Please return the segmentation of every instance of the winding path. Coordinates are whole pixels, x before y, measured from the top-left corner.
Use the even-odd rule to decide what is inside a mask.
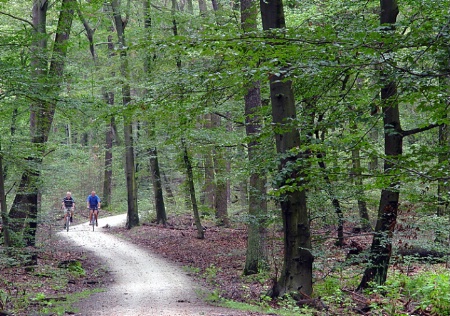
[[[160,315],[166,316],[205,315],[237,316],[242,314],[224,308],[220,308],[208,305],[199,299],[195,292],[197,288],[186,274],[178,267],[150,252],[105,232],[104,228],[99,227],[93,232],[91,227],[86,223],[71,227],[69,232],[61,232],[60,234],[71,241],[73,245],[92,252],[105,261],[111,273],[113,279],[112,286],[104,292],[94,294],[88,299],[76,305],[80,311],[80,315],[86,316],[91,315],[120,316]],[[125,215],[121,215],[99,219],[99,224],[113,226],[124,225],[126,219]]]

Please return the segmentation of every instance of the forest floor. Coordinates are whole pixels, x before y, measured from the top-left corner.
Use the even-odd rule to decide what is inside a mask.
[[[241,308],[243,312],[232,314],[236,316],[263,315],[294,315],[289,302],[270,301],[266,295],[275,277],[268,272],[251,276],[243,276],[247,237],[246,227],[242,224],[233,224],[232,228],[219,227],[210,222],[204,222],[206,239],[198,240],[191,216],[182,215],[169,218],[167,227],[146,222],[130,230],[120,227],[106,227],[108,234],[112,234],[162,257],[183,269],[197,282],[208,289],[205,299],[211,303]],[[76,314],[72,306],[102,288],[108,288],[114,281],[108,268],[101,259],[82,249],[74,249],[66,239],[58,237],[56,233],[61,231],[63,227],[43,223],[39,235],[38,266],[25,267],[13,264],[15,260],[19,263],[21,254],[16,254],[15,259],[8,262],[0,261],[0,315],[61,315]],[[336,308],[331,312],[324,309],[325,305],[319,302],[317,311],[309,310],[311,315],[350,315],[349,312],[369,315],[366,310],[357,308],[360,306],[366,308],[373,300],[348,289],[349,297],[353,298],[353,302],[344,303],[354,308]],[[270,240],[270,265],[280,267],[282,255],[281,230],[272,232]],[[370,234],[359,236],[346,242],[346,251],[339,250],[331,242],[326,246],[329,250],[336,249],[336,253],[344,253],[361,246],[366,249],[370,244],[371,238]],[[415,315],[433,315],[425,311],[416,311]],[[82,218],[76,220],[74,224],[86,220]],[[336,256],[329,260],[343,260]],[[103,211],[102,218],[110,215]],[[398,304],[407,304],[401,300]],[[295,315],[307,315],[302,312]],[[8,310],[15,313],[7,314]]]

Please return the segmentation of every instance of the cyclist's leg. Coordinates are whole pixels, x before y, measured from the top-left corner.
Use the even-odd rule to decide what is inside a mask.
[[[71,207],[70,210],[70,222],[72,222],[73,221],[74,207]]]
[[[89,208],[89,223],[91,223],[92,222],[93,210],[92,208]]]
[[[96,226],[98,226],[98,209],[99,208],[95,209],[95,214]]]
[[[65,206],[63,209],[64,215],[63,219],[64,223],[64,228],[66,228],[66,222],[67,212]]]

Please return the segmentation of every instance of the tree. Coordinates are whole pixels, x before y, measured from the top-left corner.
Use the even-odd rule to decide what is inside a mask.
[[[154,197],[154,203],[157,217],[156,219],[157,223],[162,223],[165,227],[167,218],[164,202],[162,184],[158,158],[158,152],[156,146],[153,146],[148,149],[148,153],[150,157],[150,171],[152,182]],[[151,29],[150,0],[143,0],[144,20],[144,27],[150,39],[151,36]],[[152,57],[148,52],[144,62],[144,70],[150,78],[151,72],[151,67],[150,65]],[[154,120],[152,117],[150,124],[146,124],[147,132],[148,136],[152,139],[156,137],[154,130]],[[145,94],[149,93],[146,89]],[[192,1],[190,6],[192,8]]]
[[[3,162],[3,154],[1,151],[1,141],[0,144],[0,212],[2,225],[0,229],[0,236],[3,235],[3,243],[6,248],[11,246],[11,240],[9,230],[9,221],[7,209],[6,197],[5,190]]]
[[[416,134],[440,126],[436,124],[431,124],[427,126],[406,131],[402,129],[401,124],[398,98],[397,83],[387,70],[388,65],[386,65],[380,70],[381,92],[381,106],[383,115],[385,160],[384,161],[384,174],[390,177],[390,182],[388,186],[382,189],[381,194],[378,211],[377,221],[369,256],[369,265],[365,270],[360,284],[358,290],[366,289],[372,281],[381,285],[386,281],[389,263],[391,258],[392,250],[392,239],[397,219],[400,193],[399,190],[400,183],[396,171],[400,163],[403,152],[403,141],[404,137]],[[399,8],[396,0],[380,0],[380,22],[384,36],[392,35],[393,29],[394,31]]]
[[[133,135],[133,124],[131,118],[124,116],[124,132],[125,154],[125,172],[127,183],[127,199],[128,203],[127,220],[126,228],[130,229],[135,226],[139,225],[139,220],[137,198],[137,188],[135,170],[135,161]],[[124,19],[122,19],[119,3],[117,0],[113,0],[111,3],[115,27],[117,34],[119,44],[120,56],[120,68],[123,79],[122,86],[122,102],[124,107],[128,106],[131,100],[131,94],[129,80],[129,75],[128,60],[126,51],[125,28],[128,22],[128,13]]]
[[[250,175],[248,195],[248,234],[246,256],[244,271],[244,275],[251,275],[259,272],[261,266],[266,260],[265,248],[266,230],[264,224],[264,217],[267,212],[266,190],[265,186],[266,182],[266,178],[264,174],[260,174],[255,166],[258,164],[258,149],[260,144],[257,138],[262,127],[261,118],[257,111],[261,109],[261,103],[260,82],[251,80],[244,79],[244,88],[247,91],[244,97],[245,109],[246,134],[249,138],[247,146],[250,170]],[[257,2],[250,0],[241,0],[241,26],[244,34],[257,30]]]
[[[46,21],[49,2],[45,0],[35,0],[33,4],[33,40],[31,48],[31,68],[33,78],[35,79],[38,99],[30,108],[30,125],[31,143],[37,153],[27,159],[29,164],[27,170],[23,172],[17,193],[8,217],[16,219],[10,223],[14,231],[18,232],[22,227],[23,223],[27,218],[26,228],[24,232],[25,244],[34,247],[37,224],[40,173],[39,169],[46,151],[46,144],[50,132],[61,84],[60,78],[63,77],[66,53],[68,48],[67,44],[70,33],[76,4],[76,0],[63,0],[55,36],[52,54],[48,61],[46,51],[48,36],[46,29]]]
[[[275,132],[276,148],[281,157],[280,166],[280,171],[283,175],[277,186],[281,189],[294,181],[294,188],[281,192],[280,202],[283,222],[284,238],[284,255],[283,266],[280,277],[274,285],[272,291],[272,296],[281,296],[292,291],[309,296],[312,292],[312,265],[314,258],[311,252],[311,242],[310,221],[307,208],[304,176],[303,166],[306,156],[296,152],[300,146],[300,138],[298,130],[292,123],[296,121],[296,114],[295,101],[291,81],[283,76],[282,71],[270,74],[270,95],[272,106],[272,115]],[[285,28],[285,24],[283,4],[281,0],[273,0],[265,1],[261,0],[260,4],[263,29],[267,32],[267,36],[276,36],[276,30]]]

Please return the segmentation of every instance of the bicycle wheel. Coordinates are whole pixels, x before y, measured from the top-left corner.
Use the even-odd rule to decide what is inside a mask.
[[[66,228],[67,232],[69,231],[70,221],[70,213],[67,213],[66,216]]]

